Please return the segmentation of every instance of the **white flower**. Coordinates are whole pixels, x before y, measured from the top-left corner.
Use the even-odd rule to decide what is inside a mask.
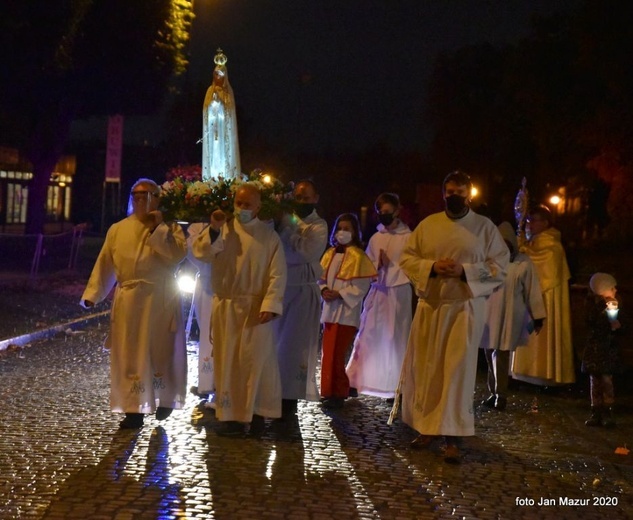
[[[200,181],[196,181],[192,183],[187,187],[187,193],[191,196],[201,196],[212,192],[212,186],[205,182]]]

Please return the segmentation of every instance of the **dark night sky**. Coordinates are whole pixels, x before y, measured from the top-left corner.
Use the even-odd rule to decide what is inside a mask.
[[[497,44],[515,41],[528,33],[533,13],[546,14],[576,6],[580,0],[195,0],[196,18],[193,23],[189,75],[207,86],[211,81],[215,51],[220,46],[228,57],[227,67],[241,116],[248,118],[249,129],[271,142],[293,150],[314,151],[364,148],[374,143],[385,142],[398,151],[419,150],[429,141],[429,131],[424,127],[425,87],[437,53],[485,41]],[[126,138],[155,142],[159,138],[149,130],[145,120],[126,121]],[[77,125],[78,129],[86,130],[86,125]]]

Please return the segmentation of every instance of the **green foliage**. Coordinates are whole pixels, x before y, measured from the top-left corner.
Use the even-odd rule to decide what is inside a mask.
[[[73,119],[116,114],[145,115],[156,111],[174,74],[183,73],[187,64],[185,51],[193,14],[193,0],[48,0],[44,1],[4,0],[0,7],[0,60],[6,80],[0,83],[0,127],[3,143],[20,149],[33,164],[34,178],[30,186],[27,232],[40,232],[44,222],[46,189],[51,171],[64,149]]]

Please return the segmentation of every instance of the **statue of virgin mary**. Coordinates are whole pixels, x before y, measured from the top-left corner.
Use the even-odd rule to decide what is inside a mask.
[[[203,137],[202,180],[221,177],[228,179],[239,178],[241,174],[235,103],[233,91],[230,85],[226,66],[227,58],[219,48],[213,61],[216,65],[213,74],[213,81],[206,93],[203,106]]]

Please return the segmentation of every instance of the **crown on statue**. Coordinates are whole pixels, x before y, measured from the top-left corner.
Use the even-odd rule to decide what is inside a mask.
[[[227,57],[226,56],[223,52],[221,48],[217,48],[216,54],[214,58],[214,62],[216,65],[223,66],[225,65],[227,61]]]

